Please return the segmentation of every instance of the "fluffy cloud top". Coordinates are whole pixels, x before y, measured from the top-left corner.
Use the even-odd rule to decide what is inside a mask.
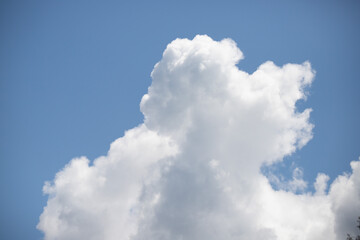
[[[327,194],[328,175],[319,174],[314,185],[316,190],[314,194],[305,191],[308,184],[302,179],[302,171],[295,168],[292,182],[282,182],[277,178],[280,190],[273,189],[268,178],[261,174],[260,167],[277,162],[306,144],[312,137],[313,124],[309,123],[310,109],[300,112],[296,109],[296,101],[306,98],[304,90],[313,81],[314,73],[308,61],[302,64],[287,64],[280,67],[271,62],[265,62],[252,74],[239,70],[236,65],[244,56],[230,38],[217,42],[206,36],[196,36],[193,40],[177,39],[168,45],[160,62],[156,64],[151,75],[153,82],[141,101],[141,110],[145,117],[144,123],[126,132],[124,136],[113,142],[107,156],[100,157],[91,163],[85,157],[73,159],[64,169],[57,173],[53,182],[44,184],[44,192],[49,195],[48,203],[40,217],[38,228],[44,232],[46,240],[65,239],[146,240],[150,239],[169,240],[195,240],[276,239],[280,240],[299,239],[343,239],[347,233],[354,233],[353,222],[358,213],[352,209],[360,209],[360,164],[358,160],[351,163],[353,173],[340,176],[331,184]]]

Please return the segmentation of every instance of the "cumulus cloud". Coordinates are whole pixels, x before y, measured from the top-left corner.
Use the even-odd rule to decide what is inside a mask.
[[[332,210],[335,216],[335,230],[337,234],[337,239],[341,238],[347,233],[351,233],[351,235],[359,234],[354,227],[355,223],[356,224],[355,220],[360,214],[360,161],[351,161],[352,174],[345,174],[338,177],[332,184],[330,188],[329,195],[332,205]]]
[[[327,183],[329,180],[329,176],[325,175],[327,174],[320,173],[317,176],[315,184],[314,182],[315,193],[318,195],[324,195],[327,187]]]
[[[89,160],[84,157],[74,159],[57,174],[53,183],[46,183],[43,189],[44,193],[49,194],[49,200],[41,216],[38,226],[45,234],[45,239],[127,239],[132,235],[136,233],[140,208],[138,204],[142,188],[157,178],[159,169],[150,167],[161,159],[169,158],[177,153],[177,148],[168,137],[162,137],[142,125],[126,132],[124,137],[118,139],[112,143],[107,156],[98,158],[90,165]]]
[[[296,102],[306,98],[305,89],[315,77],[309,61],[302,64],[287,64],[280,67],[269,61],[263,64],[252,74],[240,70],[236,65],[244,56],[231,38],[216,42],[207,36],[196,36],[193,40],[177,39],[169,44],[151,74],[153,82],[139,104],[144,115],[144,123],[126,132],[124,136],[112,143],[108,154],[97,159],[92,163],[85,157],[74,159],[63,169],[56,174],[54,181],[45,184],[43,192],[49,195],[48,203],[40,217],[38,228],[45,233],[45,240],[60,239],[97,239],[144,240],[152,239],[171,240],[184,239],[188,240],[276,239],[280,240],[299,239],[342,239],[347,232],[353,233],[350,222],[356,219],[357,213],[352,209],[360,209],[360,161],[351,162],[353,173],[339,176],[331,185],[327,194],[328,175],[319,174],[314,185],[316,190],[314,194],[306,191],[307,184],[302,178],[302,169],[294,168],[293,179],[275,191],[267,178],[261,172],[259,168],[279,162],[305,145],[312,137],[312,125],[309,121],[311,108],[301,112],[296,109]]]
[[[285,181],[283,176],[281,175],[279,176],[272,173],[270,173],[266,175],[269,181],[278,189],[280,189],[293,192],[294,193],[298,193],[298,192],[302,193],[306,190],[307,186],[307,182],[303,180],[303,170],[297,167],[293,170],[292,177],[293,178],[289,181]],[[315,184],[316,188],[318,183]]]

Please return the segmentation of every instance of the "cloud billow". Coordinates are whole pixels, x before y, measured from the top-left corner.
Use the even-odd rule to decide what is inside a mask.
[[[355,231],[347,224],[358,216],[352,209],[360,209],[360,161],[351,162],[353,173],[341,175],[327,188],[328,177],[324,174],[319,174],[315,184],[316,193],[305,192],[306,186],[300,170],[295,170],[293,182],[282,182],[280,190],[273,190],[269,178],[261,174],[260,167],[280,161],[305,145],[312,137],[312,125],[309,121],[311,108],[300,112],[296,109],[296,101],[306,98],[305,88],[311,84],[315,74],[309,62],[301,64],[287,64],[280,67],[269,61],[263,64],[252,74],[239,70],[236,65],[244,56],[231,39],[216,41],[207,36],[197,36],[192,40],[178,38],[168,45],[160,62],[156,64],[151,75],[153,80],[147,94],[143,96],[140,106],[144,116],[144,123],[126,132],[124,136],[113,142],[107,156],[100,157],[92,163],[84,157],[74,159],[57,173],[53,182],[44,184],[44,192],[49,195],[48,203],[40,217],[38,228],[45,233],[45,239],[67,239],[146,240],[150,239],[169,240],[182,239],[186,240],[213,239],[231,240],[240,239],[342,239],[347,232]]]

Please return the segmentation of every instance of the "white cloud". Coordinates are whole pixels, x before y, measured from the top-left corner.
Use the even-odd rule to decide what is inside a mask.
[[[342,239],[344,233],[353,231],[347,224],[357,213],[350,209],[359,209],[360,200],[359,185],[360,171],[359,162],[352,162],[353,174],[337,177],[326,195],[327,175],[319,175],[315,184],[316,194],[305,192],[307,184],[302,178],[302,171],[298,168],[294,169],[293,178],[283,190],[274,190],[266,177],[260,173],[260,167],[278,162],[306,144],[312,137],[312,125],[309,121],[311,108],[299,113],[295,105],[298,100],[306,98],[304,88],[311,84],[314,74],[309,62],[301,64],[289,64],[279,67],[271,62],[263,63],[252,75],[240,70],[235,66],[244,56],[232,40],[227,39],[217,42],[206,36],[196,36],[193,40],[177,39],[168,45],[160,62],[156,64],[151,75],[153,80],[147,94],[142,98],[141,109],[145,117],[144,124],[129,131],[111,145],[108,155],[97,159],[91,165],[86,158],[74,159],[57,174],[54,181],[45,185],[44,192],[50,196],[37,227],[45,233],[45,239],[130,239],[135,240],[156,239],[171,240],[184,239],[188,240],[211,239],[231,240],[236,239]]]
[[[39,229],[45,232],[45,239],[126,239],[136,232],[140,211],[138,203],[142,191],[142,187],[148,184],[158,176],[157,169],[150,168],[161,159],[165,159],[176,154],[177,150],[168,137],[162,137],[142,125],[126,132],[124,137],[118,139],[112,143],[107,156],[96,159],[93,164],[89,166],[89,160],[84,157],[74,159],[57,174],[53,183],[45,183],[44,192],[49,195],[49,200],[40,218]]]
[[[307,186],[307,182],[303,180],[303,170],[297,167],[293,170],[292,179],[289,181],[285,181],[283,176],[279,176],[272,173],[269,173],[267,176],[268,180],[278,189],[294,192],[292,193],[298,193],[298,192],[302,193],[306,190]]]
[[[320,173],[317,176],[315,184],[314,182],[315,193],[318,195],[324,195],[327,187],[327,182],[328,182],[330,178],[326,174]]]
[[[357,216],[360,216],[360,161],[351,161],[352,174],[345,174],[340,176],[334,181],[330,187],[329,196],[330,200],[332,204],[332,210],[335,216],[335,230],[337,234],[337,239],[343,238],[346,233],[351,233],[351,235],[359,234],[355,230]]]

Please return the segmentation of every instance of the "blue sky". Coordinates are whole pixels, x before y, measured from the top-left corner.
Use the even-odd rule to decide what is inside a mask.
[[[237,65],[241,69],[251,73],[262,63],[270,59],[280,66],[287,63],[301,63],[308,60],[316,72],[315,80],[310,88],[307,101],[298,103],[299,109],[312,108],[310,121],[315,124],[314,137],[304,148],[287,158],[281,170],[287,176],[292,162],[304,170],[304,180],[313,182],[318,172],[325,172],[333,180],[337,175],[350,170],[349,163],[360,156],[360,107],[360,84],[358,71],[360,50],[360,2],[346,1],[240,1],[207,2],[203,1],[133,1],[129,3],[118,1],[1,1],[0,6],[0,105],[1,118],[0,181],[2,191],[0,239],[39,239],[43,236],[35,227],[48,198],[42,194],[42,187],[45,181],[49,180],[74,157],[87,156],[90,160],[107,153],[111,142],[124,134],[125,130],[135,127],[143,121],[143,116],[139,109],[139,103],[151,83],[150,74],[156,62],[160,60],[168,43],[177,38],[193,38],[198,34],[206,34],[217,41],[228,37],[234,40],[246,57]]]

